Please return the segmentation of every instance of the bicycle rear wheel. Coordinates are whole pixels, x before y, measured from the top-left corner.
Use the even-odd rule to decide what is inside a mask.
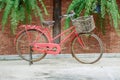
[[[97,62],[102,57],[103,53],[103,46],[102,42],[98,36],[94,34],[79,34],[79,37],[76,37],[73,41],[72,44],[72,54],[75,59],[80,62],[86,64],[91,64]],[[81,38],[80,39],[84,45],[84,47],[81,46],[78,40],[78,38]]]
[[[19,55],[22,59],[30,62],[30,61],[34,62],[38,61],[42,59],[46,56],[46,53],[40,53],[37,51],[32,50],[32,46],[30,44],[34,43],[32,42],[44,43],[48,43],[48,40],[44,33],[41,32],[37,30],[28,30],[27,32],[25,31],[22,32],[18,37],[16,41],[16,50]]]

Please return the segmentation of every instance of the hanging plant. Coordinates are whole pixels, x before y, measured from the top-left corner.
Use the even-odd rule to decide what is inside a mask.
[[[96,14],[94,13],[98,14],[98,16],[100,20],[100,23],[99,21],[101,28],[101,29],[103,32],[104,34],[105,32],[105,28],[104,23],[105,25],[106,16],[109,16],[110,23],[115,29],[117,32],[119,29],[119,25],[118,27],[120,16],[120,15],[118,7],[116,0],[73,0],[68,9],[67,12],[68,13],[72,10],[74,10],[76,14],[75,17],[75,18],[81,16],[79,15],[84,14],[85,16],[93,14]],[[70,19],[68,19],[70,18],[66,19],[66,28],[70,27],[69,26]]]
[[[38,1],[39,2],[42,4],[42,8],[44,9],[45,14],[48,14],[45,6],[42,0],[0,0],[0,11],[4,10],[4,12],[2,18],[2,23],[1,21],[2,26],[2,30],[4,30],[6,23],[7,25],[8,20],[10,20],[11,29],[14,34],[15,32],[15,31],[19,22],[26,23],[30,23],[32,20],[32,16],[35,15],[35,16],[40,18],[41,22],[43,19],[41,9],[38,5]]]

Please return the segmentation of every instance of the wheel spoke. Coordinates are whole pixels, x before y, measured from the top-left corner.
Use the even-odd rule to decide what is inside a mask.
[[[75,59],[82,63],[94,63],[98,61],[101,57],[103,53],[102,42],[95,34],[80,34],[79,36],[84,44],[84,47],[81,47],[81,43],[80,45],[79,42],[78,43],[77,38],[74,39],[72,45],[72,53],[75,57]]]
[[[21,33],[17,39],[16,46],[16,50],[20,57],[25,60],[28,61],[34,61],[32,62],[38,61],[45,57],[46,53],[40,53],[37,51],[32,50],[32,45],[35,45],[32,43],[48,43],[48,39],[47,38],[44,34],[39,31],[35,30],[29,30],[28,29],[27,34],[25,30],[22,34]],[[28,34],[30,35],[27,35]]]

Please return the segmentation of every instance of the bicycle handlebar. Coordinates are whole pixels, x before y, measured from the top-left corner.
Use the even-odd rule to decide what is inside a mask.
[[[64,17],[68,17],[66,18],[73,17],[75,14],[75,12],[71,12],[71,13],[60,16],[61,18]]]

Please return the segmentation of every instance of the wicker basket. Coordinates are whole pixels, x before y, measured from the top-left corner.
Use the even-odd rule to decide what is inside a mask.
[[[72,20],[73,25],[77,28],[76,29],[77,33],[88,33],[92,31],[93,29],[94,31],[95,25],[94,20],[92,15],[88,16],[89,17],[82,16]]]

